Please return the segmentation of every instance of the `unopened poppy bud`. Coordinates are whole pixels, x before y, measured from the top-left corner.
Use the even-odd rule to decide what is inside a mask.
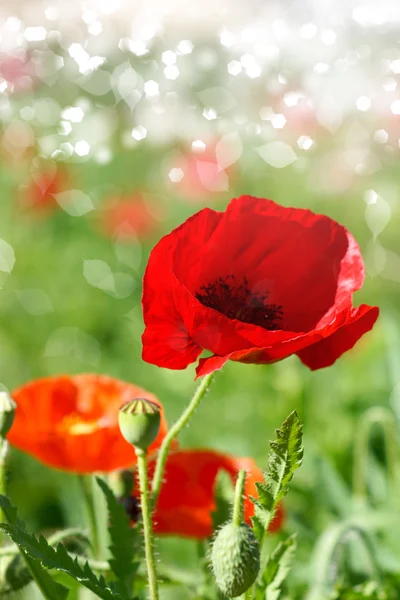
[[[146,450],[155,440],[158,434],[160,427],[160,407],[155,403],[144,398],[136,398],[122,406],[119,411],[119,424],[120,430],[124,438],[133,446],[141,450]]]
[[[213,545],[211,559],[216,582],[219,589],[223,594],[229,598],[234,598],[243,594],[255,581],[258,575],[260,567],[260,553],[259,544],[251,528],[244,523],[237,525],[233,522],[229,522],[220,529],[216,537]]]
[[[4,392],[0,392],[0,440],[5,438],[12,426],[14,419],[16,407],[17,406],[13,399],[9,395],[8,393],[3,391]]]
[[[222,594],[230,598],[238,597],[248,590],[255,581],[258,575],[260,567],[260,550],[259,543],[250,527],[243,522],[244,493],[246,478],[246,472],[242,468],[239,472],[236,482],[232,521],[224,525],[219,531],[213,543],[211,558],[214,573],[217,585]]]

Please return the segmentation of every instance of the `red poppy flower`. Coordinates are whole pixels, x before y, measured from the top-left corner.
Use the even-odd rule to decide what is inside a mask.
[[[245,491],[245,519],[248,523],[254,511],[249,496],[257,496],[255,482],[263,480],[262,472],[251,458],[238,458],[230,455],[208,450],[182,450],[170,454],[167,461],[163,484],[153,519],[155,532],[159,534],[175,535],[202,539],[212,535],[212,512],[216,509],[214,488],[217,475],[220,470],[227,471],[234,484],[239,470],[244,468],[248,472]],[[270,527],[271,532],[278,531],[282,526],[284,515],[281,505]],[[155,459],[149,462],[149,473],[153,473],[155,466]],[[133,494],[138,498],[138,491]]]
[[[173,369],[183,369],[196,360],[204,349],[212,352],[213,356],[201,359],[196,374],[201,376],[221,368],[229,359],[246,363],[269,364],[296,353],[311,370],[331,365],[366,332],[371,329],[378,316],[379,308],[365,305],[353,308],[352,303],[353,292],[361,288],[364,277],[364,266],[358,245],[350,233],[342,226],[326,216],[315,214],[307,210],[282,207],[270,200],[244,196],[232,201],[224,212],[218,212],[207,208],[197,213],[161,240],[152,251],[144,278],[143,307],[146,328],[143,337],[143,357],[147,362]]]
[[[160,405],[159,401],[151,394],[135,385],[103,375],[82,374],[71,376],[58,376],[35,380],[14,391],[11,395],[17,404],[15,419],[8,437],[10,444],[31,455],[48,466],[77,473],[106,472],[128,467],[136,462],[135,452],[122,436],[118,426],[118,411],[122,404],[136,397],[144,397]],[[157,449],[165,435],[167,428],[163,413],[159,435],[150,448],[150,451]]]
[[[67,176],[64,170],[59,168],[52,169],[48,168],[37,174],[35,178],[30,181],[26,187],[21,190],[20,199],[20,204],[23,209],[33,210],[43,214],[57,208],[56,194],[68,190]]]
[[[144,239],[148,237],[153,233],[157,226],[159,220],[157,216],[156,209],[159,213],[159,207],[150,209],[149,205],[140,194],[119,198],[113,198],[105,204],[101,225],[103,231],[108,235],[113,237],[134,238]]]

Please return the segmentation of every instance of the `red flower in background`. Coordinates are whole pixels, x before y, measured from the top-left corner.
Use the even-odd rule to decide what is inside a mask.
[[[27,210],[32,210],[38,213],[45,214],[58,207],[56,199],[56,194],[65,191],[69,188],[67,175],[65,170],[59,167],[50,168],[46,167],[41,171],[37,173],[26,186],[21,189],[19,203],[22,209]]]
[[[136,397],[147,398],[161,406],[159,402],[153,395],[133,384],[124,382],[104,375],[83,374],[72,376],[58,376],[39,379],[26,384],[13,392],[12,396],[17,404],[15,419],[8,436],[10,444],[31,455],[48,466],[77,473],[107,472],[128,467],[136,463],[136,455],[131,445],[122,437],[118,425],[118,414],[120,406]],[[168,429],[162,411],[161,428],[156,440],[150,447],[150,451],[158,449]]]
[[[144,239],[152,235],[157,228],[158,223],[162,216],[160,212],[160,208],[155,206],[151,207],[140,194],[123,197],[115,197],[106,202],[102,216],[101,226],[103,231],[108,235],[112,237],[135,238]]]
[[[218,472],[222,469],[229,474],[234,485],[239,470],[244,468],[248,472],[245,490],[246,496],[244,506],[245,519],[248,523],[254,512],[249,496],[257,496],[255,482],[263,480],[262,472],[251,458],[238,458],[230,455],[208,450],[183,450],[169,454],[164,475],[164,481],[153,518],[155,532],[159,534],[174,535],[202,539],[211,536],[213,527],[212,518],[212,513],[216,508],[214,496],[215,492],[215,483]],[[283,509],[280,505],[270,528],[271,532],[277,531],[281,528],[284,517]],[[153,473],[155,466],[155,459],[149,462],[149,473]],[[135,490],[134,497],[139,499],[139,493]]]
[[[358,245],[350,233],[342,226],[328,217],[307,210],[282,207],[270,200],[243,196],[232,201],[224,212],[218,212],[207,208],[197,213],[161,240],[152,251],[144,278],[143,307],[146,328],[143,337],[143,357],[147,362],[173,369],[183,369],[195,361],[205,348],[214,355],[200,359],[196,375],[201,376],[221,368],[229,359],[246,363],[269,364],[296,353],[311,370],[331,365],[374,325],[380,309],[364,305],[352,308],[353,293],[363,286],[364,266]]]

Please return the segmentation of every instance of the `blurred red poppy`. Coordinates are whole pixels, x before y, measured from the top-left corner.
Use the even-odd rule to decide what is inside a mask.
[[[68,179],[65,170],[59,167],[52,168],[43,168],[26,186],[21,189],[19,203],[22,209],[27,210],[32,210],[38,213],[45,214],[58,207],[56,198],[56,194],[60,193],[68,189]]]
[[[195,361],[205,348],[214,355],[200,359],[196,375],[201,376],[221,368],[229,359],[246,363],[269,364],[296,353],[311,370],[331,365],[374,325],[379,313],[379,308],[362,305],[356,308],[352,306],[353,293],[363,286],[364,267],[359,247],[350,233],[341,225],[326,216],[315,214],[308,210],[282,207],[270,200],[243,196],[231,201],[225,212],[218,212],[207,208],[197,213],[161,240],[152,251],[144,278],[142,303],[146,328],[143,337],[143,357],[147,362],[173,369],[183,369]]]
[[[175,535],[200,539],[211,536],[213,527],[212,512],[216,509],[214,488],[217,475],[222,469],[228,473],[234,485],[239,469],[245,469],[248,473],[246,481],[245,494],[245,519],[248,523],[254,511],[249,496],[257,496],[255,482],[263,480],[262,472],[251,458],[240,458],[210,450],[180,450],[169,455],[164,476],[164,481],[153,518],[155,532],[159,534]],[[282,527],[284,516],[283,509],[280,505],[270,528],[271,533],[277,531]],[[155,466],[155,458],[149,462],[149,473],[153,474]],[[139,495],[136,489],[133,496],[138,499]]]
[[[154,233],[161,218],[160,208],[156,206],[151,207],[141,194],[131,195],[133,196],[119,197],[115,197],[106,202],[102,214],[101,226],[103,231],[111,237],[141,239],[147,238]]]
[[[16,416],[8,438],[10,444],[31,455],[48,466],[77,473],[106,472],[129,467],[137,461],[133,448],[123,439],[118,426],[118,411],[122,404],[136,397],[147,398],[161,406],[159,401],[150,393],[133,384],[124,382],[104,375],[88,374],[70,376],[64,375],[35,380],[14,391],[12,396],[17,404]],[[165,435],[167,428],[163,412],[160,431],[155,442],[150,447],[150,451],[157,449]]]

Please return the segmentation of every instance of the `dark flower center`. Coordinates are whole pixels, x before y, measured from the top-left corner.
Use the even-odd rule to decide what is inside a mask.
[[[133,523],[137,523],[141,516],[141,510],[140,503],[135,497],[129,496],[124,496],[119,498],[118,497],[118,502],[123,506],[126,512],[130,519]]]
[[[242,282],[238,281],[233,274],[225,277],[219,277],[215,282],[202,286],[196,294],[196,298],[205,306],[216,310],[231,319],[236,319],[246,323],[257,325],[272,331],[281,329],[280,322],[283,316],[282,305],[271,304],[267,303],[268,293],[252,292],[249,288],[248,280],[244,276]]]

